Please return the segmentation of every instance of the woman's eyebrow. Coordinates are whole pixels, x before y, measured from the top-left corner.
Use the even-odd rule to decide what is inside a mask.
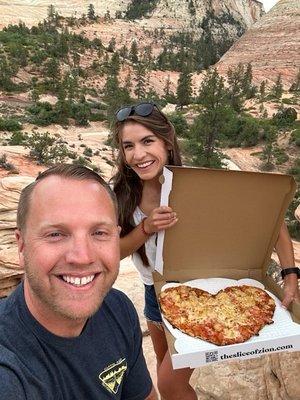
[[[156,136],[153,134],[151,135],[146,135],[146,136],[141,138],[139,141],[143,141],[150,138],[154,138]],[[121,144],[130,144],[133,142],[129,140],[125,140],[121,142],[123,143]]]

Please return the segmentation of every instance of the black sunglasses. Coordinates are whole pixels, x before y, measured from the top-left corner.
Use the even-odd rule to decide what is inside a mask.
[[[136,105],[121,107],[116,113],[116,117],[117,121],[122,122],[126,120],[129,116],[135,114],[139,116],[146,117],[150,115],[153,111],[154,107],[159,110],[156,104],[152,102],[143,102]]]

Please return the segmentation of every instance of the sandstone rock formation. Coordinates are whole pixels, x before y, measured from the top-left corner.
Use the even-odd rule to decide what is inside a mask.
[[[297,378],[300,372],[300,352],[286,353],[278,353],[253,359],[242,361],[232,361],[224,363],[216,364],[195,370],[192,379],[196,384],[196,388],[200,400],[260,400],[300,400],[300,386]]]
[[[111,17],[115,16],[116,11],[126,12],[127,7],[131,2],[131,0],[110,0],[109,2],[102,0],[86,1],[72,0],[67,2],[60,0],[30,0],[16,1],[12,4],[9,0],[5,0],[0,3],[1,26],[10,23],[18,23],[21,18],[27,25],[32,25],[47,17],[47,11],[50,4],[52,4],[57,12],[64,16],[80,16],[84,13],[87,14],[89,4],[93,3],[96,14],[103,16],[109,10]],[[263,12],[263,6],[258,0],[225,0],[221,2],[217,0],[195,0],[191,2],[195,9],[195,16],[198,21],[202,19],[209,8],[215,11],[216,15],[226,12],[231,11],[233,16],[239,20],[247,28],[260,18]],[[191,14],[189,10],[189,2],[180,0],[159,0],[152,16],[154,19],[161,18],[181,20],[185,26],[189,26],[191,21]]]
[[[214,0],[210,1],[204,0],[195,0],[191,2],[179,0],[160,0],[152,16],[152,17],[157,18],[161,17],[168,18],[173,18],[184,21],[184,25],[187,27],[191,20],[190,5],[192,3],[195,10],[195,20],[201,21],[206,14],[211,11],[217,16],[221,16],[230,12],[235,19],[241,22],[244,27],[249,27],[265,13],[261,2],[254,0],[228,0],[224,1]]]
[[[22,188],[26,186],[33,181],[33,177],[18,176],[4,177],[0,181],[0,297],[7,296],[17,285],[20,281],[23,275],[23,270],[20,269],[18,261],[17,249],[15,244],[14,231],[16,227],[16,212],[20,194]]]
[[[235,66],[240,62],[243,64],[252,63],[254,80],[258,84],[263,80],[267,80],[269,84],[273,85],[279,73],[282,73],[282,78],[285,88],[289,88],[294,81],[299,70],[300,64],[300,2],[297,0],[280,0],[274,7],[248,30],[223,56],[216,66],[218,70],[221,74],[225,74],[228,68]]]

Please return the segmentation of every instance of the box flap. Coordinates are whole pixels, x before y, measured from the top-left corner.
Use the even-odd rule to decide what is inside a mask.
[[[156,267],[157,271],[163,274],[163,280],[183,280],[207,277],[224,277],[236,279],[248,277],[261,280],[270,259],[287,208],[293,196],[296,187],[293,177],[286,175],[254,172],[232,171],[185,167],[172,167],[164,168],[161,205],[169,204],[178,215],[179,220],[177,224],[165,232],[158,235]],[[154,274],[154,278],[157,282],[159,274]]]

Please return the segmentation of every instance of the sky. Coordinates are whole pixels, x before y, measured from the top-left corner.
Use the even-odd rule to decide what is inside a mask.
[[[265,11],[268,12],[270,9],[271,8],[279,1],[277,0],[259,0],[263,3]]]

